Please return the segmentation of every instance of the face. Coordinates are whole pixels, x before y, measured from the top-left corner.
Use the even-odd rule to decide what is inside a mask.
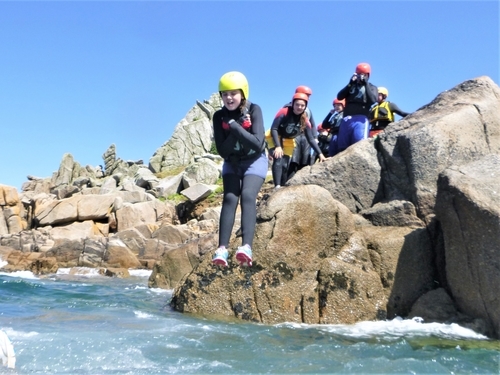
[[[383,102],[385,98],[384,98],[383,94],[379,93],[378,96],[378,102],[381,103]]]
[[[305,101],[300,99],[296,99],[293,103],[293,112],[297,115],[302,114],[306,108],[306,103]]]
[[[229,110],[236,110],[239,106],[241,103],[243,97],[241,92],[238,88],[237,90],[233,90],[223,91],[222,94],[222,99],[225,107]]]
[[[337,112],[342,112],[343,110],[343,105],[339,103],[335,103],[337,104],[334,104],[334,110]]]

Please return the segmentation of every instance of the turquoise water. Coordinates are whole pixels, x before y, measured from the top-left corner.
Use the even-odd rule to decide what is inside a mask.
[[[360,323],[355,325],[309,325],[283,324],[271,326],[240,322],[214,321],[173,312],[168,304],[172,291],[147,288],[148,273],[136,271],[129,279],[114,279],[93,274],[76,276],[63,273],[40,279],[34,278],[30,273],[0,274],[0,329],[7,333],[16,351],[16,369],[8,369],[0,366],[0,374],[193,374],[207,373],[246,374],[260,373],[423,374],[499,374],[499,343],[456,325],[422,323],[418,319]]]

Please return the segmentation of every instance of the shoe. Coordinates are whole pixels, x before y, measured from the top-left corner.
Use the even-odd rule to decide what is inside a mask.
[[[240,265],[241,266],[246,266],[251,267],[252,265],[252,251],[249,245],[247,243],[246,245],[239,247],[238,248],[235,255],[236,259]]]
[[[228,250],[224,247],[219,247],[216,251],[212,260],[212,263],[215,265],[226,267],[228,266],[227,260],[229,253],[228,255]]]

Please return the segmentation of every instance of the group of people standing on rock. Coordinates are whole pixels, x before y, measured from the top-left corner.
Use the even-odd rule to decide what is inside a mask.
[[[256,198],[266,178],[268,169],[268,156],[272,161],[272,172],[275,188],[281,187],[300,169],[317,161],[321,162],[343,151],[353,144],[369,137],[374,137],[390,123],[394,121],[394,113],[404,117],[409,114],[402,111],[393,103],[386,101],[389,91],[383,87],[377,87],[369,82],[372,67],[367,63],[359,63],[346,86],[339,91],[333,102],[333,108],[316,128],[312,112],[308,106],[312,90],[306,86],[298,86],[290,102],[279,109],[269,130],[265,132],[262,111],[258,105],[249,101],[249,87],[247,79],[242,73],[234,71],[224,74],[219,80],[219,90],[224,106],[213,115],[214,140],[218,153],[224,160],[222,175],[224,193],[219,225],[219,245],[212,259],[214,265],[227,267],[229,254],[228,247],[235,219],[238,202],[241,207],[241,226],[242,244],[235,252],[236,262],[241,266],[252,266],[252,246],[256,222]]]

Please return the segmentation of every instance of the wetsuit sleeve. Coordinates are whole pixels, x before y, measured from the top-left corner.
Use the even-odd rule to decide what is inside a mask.
[[[378,98],[378,92],[377,87],[370,83],[367,83],[366,86],[367,104],[372,105],[376,103]]]
[[[243,145],[257,152],[261,152],[264,143],[265,137],[265,132],[262,112],[261,107],[255,104],[253,102],[249,112],[251,120],[251,127],[247,130],[242,127],[238,122],[234,121],[230,122],[230,134],[235,136],[239,142]]]
[[[271,128],[271,135],[273,139],[274,144],[280,147],[281,147],[281,143],[279,138],[278,129],[279,126],[281,122],[285,116],[287,112],[286,108],[281,108],[276,115],[273,121]]]
[[[310,116],[309,120],[311,124],[312,133],[314,138],[317,138],[318,135],[316,127],[316,123],[315,123],[312,111],[309,109]]]
[[[237,140],[235,136],[222,128],[222,112],[220,111],[214,112],[213,121],[214,139],[217,151],[222,158],[227,159],[234,150]]]
[[[349,93],[349,92],[351,85],[352,84],[349,84],[344,87],[344,88],[339,91],[337,95],[337,99],[341,100],[346,99]]]
[[[391,111],[392,112],[397,114],[404,118],[405,117],[411,113],[409,113],[405,112],[400,109],[395,103],[390,102],[389,104],[389,108]]]
[[[304,130],[304,133],[307,139],[307,140],[310,145],[318,155],[322,153],[322,152],[317,143],[314,137],[312,132],[312,128],[309,126],[311,125],[307,125]]]
[[[329,121],[329,120],[332,115],[332,113],[328,112],[328,113],[322,122],[322,128],[325,129],[330,129],[332,125]]]

